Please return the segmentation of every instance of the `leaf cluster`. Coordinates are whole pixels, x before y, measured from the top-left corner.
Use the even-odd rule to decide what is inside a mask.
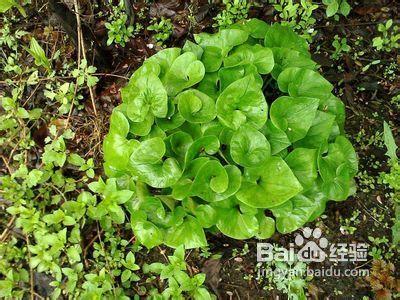
[[[187,248],[203,247],[207,245],[204,229],[222,233],[235,239],[268,238],[277,230],[282,233],[292,232],[322,214],[328,200],[342,201],[354,192],[353,178],[357,172],[357,157],[351,144],[344,134],[345,107],[332,93],[333,86],[316,71],[316,64],[310,57],[307,43],[288,27],[277,24],[270,26],[256,18],[245,22],[235,24],[214,34],[202,33],[195,36],[195,43],[187,41],[183,48],[170,48],[159,52],[145,61],[122,90],[123,103],[114,109],[110,122],[110,130],[104,141],[105,174],[114,182],[118,190],[131,191],[123,204],[130,213],[132,229],[139,241],[149,249],[162,243],[172,247],[183,245]],[[264,95],[280,93],[276,99]]]

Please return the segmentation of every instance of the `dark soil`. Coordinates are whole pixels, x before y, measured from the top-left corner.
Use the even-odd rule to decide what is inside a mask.
[[[335,85],[335,93],[347,106],[346,131],[355,147],[360,159],[360,170],[376,178],[380,173],[388,170],[384,146],[367,142],[381,131],[384,119],[393,125],[395,138],[399,139],[400,117],[399,108],[389,101],[400,92],[400,80],[399,71],[400,55],[395,49],[391,52],[377,51],[372,47],[372,40],[377,34],[377,25],[390,19],[400,23],[400,2],[396,0],[362,0],[349,2],[353,10],[347,18],[341,16],[339,20],[327,19],[322,8],[318,9],[315,14],[317,21],[314,27],[318,32],[311,45],[311,50],[325,77]],[[82,17],[84,23],[87,43],[93,42],[97,45],[91,55],[91,60],[101,75],[95,91],[95,95],[98,117],[94,117],[89,96],[84,110],[73,115],[70,122],[76,133],[76,137],[70,147],[79,153],[95,157],[97,165],[101,166],[101,142],[108,129],[108,119],[113,107],[120,103],[119,89],[124,86],[131,73],[147,58],[159,50],[154,44],[151,33],[146,30],[132,38],[125,47],[105,46],[107,34],[104,28],[105,17],[99,17],[99,11],[107,12],[109,8],[101,1],[97,7],[83,1],[84,13]],[[188,261],[193,272],[202,271],[206,273],[209,288],[222,299],[271,299],[282,296],[277,290],[263,291],[263,284],[256,282],[256,240],[241,241],[233,240],[221,235],[209,234],[210,253],[222,255],[219,259],[204,258],[196,251],[191,252]],[[329,202],[325,212],[326,218],[320,218],[308,226],[312,228],[318,226],[330,243],[370,242],[367,237],[387,237],[390,241],[393,210],[388,191],[384,185],[378,184],[364,192],[365,184],[358,179],[359,190],[353,197],[342,203]],[[194,33],[212,30],[212,19],[221,9],[222,5],[210,4],[206,0],[186,1],[174,0],[170,1],[156,1],[150,4],[139,1],[133,3],[134,16],[145,6],[145,16],[134,22],[141,22],[146,29],[151,17],[167,16],[173,20],[174,32],[166,46],[181,46],[186,39],[192,39]],[[31,12],[30,23],[20,25],[23,30],[34,32],[37,37],[42,37],[50,47],[56,43],[60,46],[65,59],[74,59],[74,30],[67,18],[59,19],[70,9],[66,6],[57,5],[50,1],[47,15]],[[316,278],[310,282],[309,297],[325,299],[360,299],[364,296],[374,297],[371,287],[364,277]],[[264,4],[250,10],[250,17],[257,17],[270,22],[280,21],[271,4]],[[334,51],[332,44],[335,35],[346,38],[352,49],[335,62],[330,56]],[[351,217],[355,210],[360,210],[355,232],[349,235],[340,229],[344,219]],[[294,241],[295,233],[288,235],[275,235],[270,241],[286,247]],[[46,125],[33,131],[37,144],[46,137]],[[45,39],[43,29],[49,22],[60,30]],[[153,257],[162,258],[157,248],[149,255],[139,256],[138,261]],[[386,71],[390,63],[394,64],[395,74],[389,77]],[[197,23],[190,27],[188,18],[191,9]],[[353,268],[360,267],[364,264],[367,269],[371,266],[371,259],[366,263],[360,263],[349,266]],[[395,256],[389,260],[400,270],[399,258]],[[363,67],[376,60],[381,61],[363,72]],[[247,254],[240,254],[246,243],[250,247]],[[366,53],[358,58],[353,54],[361,51]],[[239,249],[239,254],[233,253],[234,248]],[[88,233],[88,242],[92,235]]]

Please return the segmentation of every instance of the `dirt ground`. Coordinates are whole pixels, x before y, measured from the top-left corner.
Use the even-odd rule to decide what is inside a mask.
[[[382,141],[383,121],[391,122],[395,138],[400,141],[398,131],[400,127],[400,102],[394,103],[391,99],[400,93],[400,53],[395,50],[390,52],[378,51],[372,46],[372,40],[377,34],[377,25],[389,19],[400,22],[400,2],[396,0],[360,0],[349,2],[352,8],[348,18],[342,17],[337,22],[333,18],[327,19],[323,9],[317,9],[315,13],[316,23],[313,27],[317,32],[310,47],[313,57],[321,66],[322,74],[336,86],[334,92],[346,105],[346,131],[355,148],[360,160],[360,175],[356,179],[358,187],[356,194],[345,202],[329,202],[324,215],[308,225],[312,228],[321,228],[324,237],[331,243],[368,243],[371,249],[375,246],[381,250],[382,261],[392,262],[396,266],[395,277],[399,277],[400,266],[398,252],[391,248],[391,227],[394,214],[388,188],[379,181],[379,173],[388,171],[386,151]],[[85,28],[94,34],[86,35],[88,45],[93,41],[97,45],[90,58],[98,69],[100,80],[94,91],[99,118],[94,120],[90,99],[86,101],[84,110],[72,115],[70,122],[77,134],[70,146],[74,151],[95,156],[96,165],[101,165],[101,140],[108,130],[108,119],[112,110],[120,101],[119,89],[126,83],[129,76],[143,61],[158,50],[151,33],[145,29],[130,40],[125,47],[103,46],[107,36],[104,26],[105,19],[97,13],[108,9],[107,4],[100,0],[97,6],[85,2],[83,19]],[[194,272],[201,270],[207,274],[207,286],[222,299],[285,299],[284,295],[276,289],[265,290],[268,282],[257,280],[257,240],[237,241],[224,236],[208,234],[210,256],[198,251],[192,251],[187,260]],[[192,39],[194,33],[213,30],[213,18],[221,9],[221,4],[210,4],[206,0],[188,1],[173,0],[148,3],[139,1],[134,3],[134,11],[140,11],[142,7],[148,6],[147,15],[140,20],[146,28],[152,17],[167,16],[173,20],[174,30],[172,37],[165,43],[165,47],[182,46],[186,39]],[[43,38],[49,46],[59,45],[67,59],[74,59],[74,30],[68,30],[68,13],[54,1],[50,0],[50,4],[44,9],[40,3],[36,3],[39,12],[25,24],[20,24],[21,29],[32,32],[39,38]],[[365,296],[374,297],[373,287],[365,277],[315,277],[309,280],[308,296],[315,299],[361,299]],[[250,9],[249,17],[257,17],[268,22],[280,21],[271,4],[262,3],[260,7]],[[332,45],[335,35],[346,38],[351,51],[342,55],[338,60],[333,60],[331,56],[334,51]],[[276,235],[269,241],[287,248],[295,239],[297,232],[289,235]],[[371,268],[373,258],[369,255],[367,262],[339,264],[341,268]],[[46,128],[38,127],[33,133],[36,143],[43,143]],[[49,36],[45,37],[43,28],[50,23],[56,30]],[[370,238],[388,238],[387,242],[375,245]],[[92,121],[101,124],[98,132],[92,132]],[[197,20],[192,25],[188,19],[190,9]],[[139,255],[138,260],[148,259],[147,254]],[[159,256],[159,251],[154,249],[153,257]],[[88,228],[88,240],[93,238]],[[50,107],[47,113],[52,114]],[[96,172],[101,173],[100,167]]]

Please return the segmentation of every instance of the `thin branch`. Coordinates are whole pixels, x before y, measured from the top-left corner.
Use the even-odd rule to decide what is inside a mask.
[[[76,14],[77,21],[77,25],[78,35],[80,35],[80,39],[78,39],[78,44],[79,42],[81,43],[82,51],[83,58],[87,61],[85,48],[85,44],[83,38],[81,24],[81,22],[79,14],[79,7],[78,0],[74,0],[74,6]],[[96,117],[97,117],[97,112],[95,104],[94,95],[92,88],[93,87],[88,86],[94,112]]]
[[[13,216],[7,224],[6,227],[0,237],[0,242],[4,242],[2,241],[6,240],[7,236],[8,236],[8,232],[9,232],[16,218],[16,216]]]
[[[30,274],[30,299],[33,300],[35,299],[34,283],[33,270],[30,264],[31,258],[31,256],[29,248],[30,245],[29,238],[26,234],[25,237],[25,238],[27,246],[27,250],[29,262]]]

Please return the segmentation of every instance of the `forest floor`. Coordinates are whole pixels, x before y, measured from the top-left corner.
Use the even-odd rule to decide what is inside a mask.
[[[399,278],[400,260],[397,249],[392,242],[392,228],[394,215],[394,205],[391,199],[391,190],[380,180],[380,173],[389,171],[383,137],[383,120],[390,124],[395,137],[399,142],[400,114],[400,53],[394,48],[387,51],[378,51],[373,45],[373,38],[382,34],[376,28],[390,19],[400,26],[400,3],[396,0],[359,0],[349,2],[352,12],[346,17],[328,18],[322,5],[312,13],[316,24],[309,24],[306,17],[304,28],[313,28],[310,48],[313,58],[320,66],[321,73],[335,86],[334,92],[346,105],[346,131],[359,157],[360,163],[356,194],[344,202],[329,202],[324,215],[306,226],[319,229],[330,244],[368,244],[366,261],[353,261],[313,263],[308,266],[312,269],[328,268],[366,270],[371,274],[387,272],[388,276]],[[51,123],[62,127],[67,122],[76,135],[68,144],[68,149],[86,157],[93,157],[96,175],[102,175],[101,141],[108,130],[108,120],[113,108],[121,102],[119,91],[126,83],[130,75],[147,58],[163,47],[182,46],[186,39],[193,39],[193,34],[205,31],[212,32],[215,16],[225,7],[220,4],[211,4],[205,0],[190,1],[174,1],[135,2],[133,9],[134,23],[141,23],[134,36],[129,39],[124,47],[113,44],[106,47],[107,31],[104,25],[111,10],[104,2],[94,4],[89,1],[81,1],[81,19],[87,48],[97,50],[87,52],[88,61],[97,68],[95,75],[100,79],[91,92],[82,92],[81,109],[62,115]],[[287,287],[288,282],[303,278],[307,283],[307,295],[316,299],[361,299],[381,293],[381,297],[388,296],[390,290],[396,297],[396,288],[389,282],[368,279],[365,275],[347,276],[309,276],[285,278],[278,283],[267,276],[259,276],[259,270],[273,270],[277,267],[257,263],[257,240],[236,241],[220,234],[214,235],[208,234],[209,248],[190,252],[187,261],[193,272],[203,271],[207,276],[206,285],[221,299],[271,299],[286,294],[277,284]],[[63,64],[73,63],[77,59],[76,32],[69,22],[76,17],[52,0],[48,3],[35,2],[27,11],[30,17],[28,21],[8,19],[11,33],[21,30],[28,32],[45,46],[45,50],[52,58],[58,50],[61,58],[56,66],[61,69]],[[34,85],[29,92],[35,100],[28,103],[29,109],[42,106],[44,116],[32,129],[32,136],[38,148],[43,147],[49,126],[46,122],[57,113],[57,108],[47,104],[43,106],[46,84],[44,79],[42,84]],[[146,29],[152,19],[164,17],[172,20],[172,34],[160,46],[155,40],[153,31]],[[276,22],[282,19],[272,4],[262,3],[250,7],[248,18],[256,17],[269,22]],[[294,243],[297,233],[282,235],[276,234],[268,241],[287,249]],[[157,248],[149,254],[144,252],[137,255],[137,262],[159,259],[163,254]],[[5,81],[8,75],[0,73],[0,90],[9,91],[10,87]],[[87,244],[97,235],[87,229]],[[2,227],[6,226],[9,218],[0,221]],[[6,173],[6,164],[2,162],[0,168]],[[298,31],[305,30],[299,26]],[[295,267],[286,265],[288,269]]]

